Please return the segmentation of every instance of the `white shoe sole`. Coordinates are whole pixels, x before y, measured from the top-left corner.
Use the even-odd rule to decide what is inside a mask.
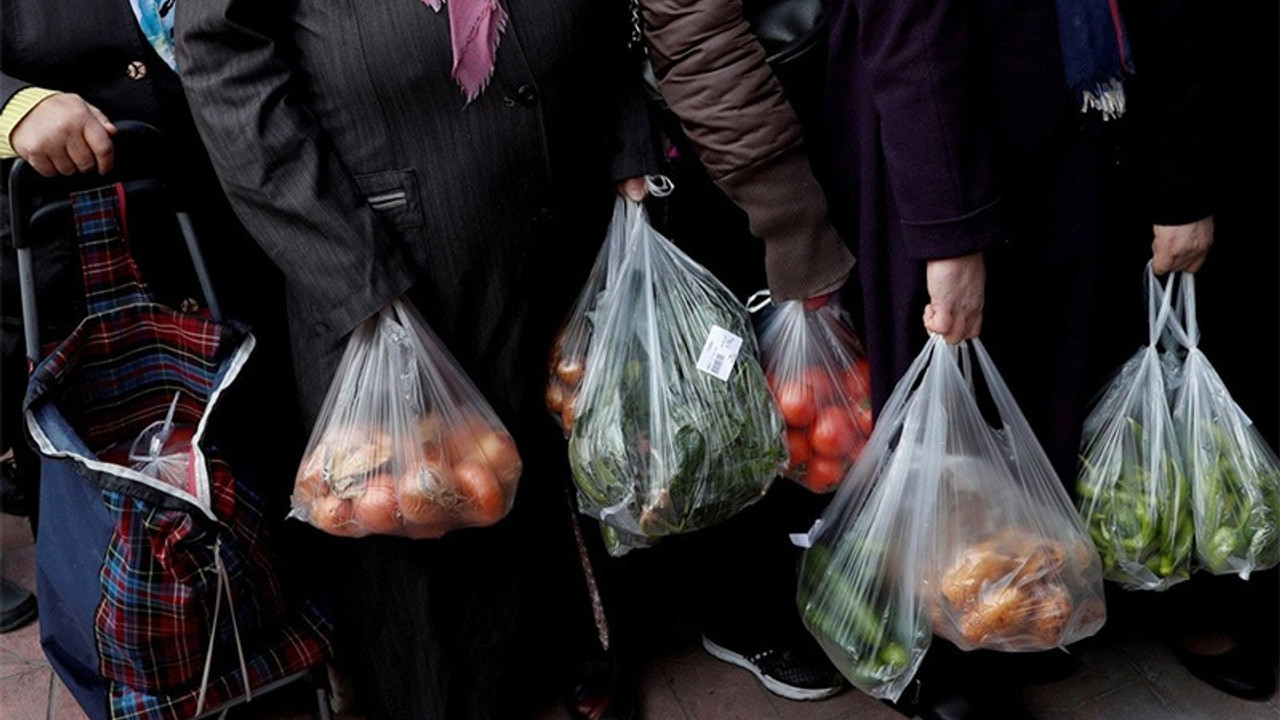
[[[841,684],[833,688],[819,689],[809,689],[799,688],[785,684],[764,674],[744,656],[718,645],[703,635],[702,643],[705,650],[714,657],[723,661],[750,671],[761,683],[767,690],[776,695],[790,700],[803,701],[810,701],[826,699],[837,694],[844,688]]]

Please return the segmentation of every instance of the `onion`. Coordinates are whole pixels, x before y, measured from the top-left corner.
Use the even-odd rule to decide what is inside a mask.
[[[384,473],[369,479],[366,484],[363,493],[354,503],[354,519],[366,532],[376,534],[396,534],[402,529],[403,521],[397,500],[395,477]]]

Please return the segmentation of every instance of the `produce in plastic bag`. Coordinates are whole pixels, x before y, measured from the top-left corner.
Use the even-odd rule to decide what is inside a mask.
[[[128,458],[131,468],[175,487],[186,489],[188,485],[188,472],[190,468],[192,443],[196,429],[194,425],[175,423],[173,419],[180,399],[180,393],[175,392],[174,397],[170,404],[165,420],[152,423],[141,431],[130,447]]]
[[[936,634],[967,650],[1038,651],[1067,645],[1097,632],[1106,617],[1100,561],[1065,490],[981,343],[975,339],[954,347],[934,335],[900,381],[883,409],[868,445],[806,541],[797,596],[803,622],[851,684],[874,697],[896,700],[913,676]],[[999,430],[988,425],[979,408],[967,352],[973,352],[1001,422]]]
[[[1081,468],[1077,481],[1078,506],[1103,561],[1104,576],[1130,590],[1163,590],[1190,577],[1194,533],[1190,491],[1184,471],[1183,457],[1169,410],[1164,365],[1158,344],[1169,323],[1172,296],[1162,291],[1148,263],[1149,343],[1128,360],[1106,387],[1086,419],[1083,432]]]
[[[545,399],[546,407],[568,437],[576,416],[577,397],[585,370],[587,353],[593,334],[594,325],[599,321],[600,313],[596,307],[608,304],[608,278],[615,276],[625,252],[627,232],[627,199],[620,196],[616,199],[614,215],[605,240],[586,282],[553,345],[549,364],[550,370]]]
[[[583,511],[609,526],[610,551],[616,555],[666,536],[714,525],[761,498],[786,463],[783,423],[767,387],[746,309],[721,283],[651,228],[640,205],[626,200],[614,222],[626,228],[623,257],[609,274],[607,300],[597,300],[591,320],[593,329],[569,443],[569,459]]]
[[[1280,468],[1275,454],[1233,398],[1203,352],[1198,348],[1199,334],[1196,318],[1194,274],[1182,273],[1178,277],[1180,301],[1169,329],[1185,356],[1178,373],[1179,381],[1172,417],[1184,455],[1195,523],[1195,553],[1198,566],[1214,574],[1236,574],[1246,580],[1252,572],[1280,565]]]
[[[389,535],[431,539],[460,527],[493,525],[505,516],[512,504],[523,465],[512,438],[483,397],[407,300],[396,300],[354,330],[310,438],[296,478],[290,514],[330,534],[342,536]]]
[[[816,493],[833,492],[862,451],[873,428],[868,363],[847,312],[831,298],[826,301],[785,301],[769,307],[760,329],[760,346],[767,379],[786,423],[789,465],[784,475]]]

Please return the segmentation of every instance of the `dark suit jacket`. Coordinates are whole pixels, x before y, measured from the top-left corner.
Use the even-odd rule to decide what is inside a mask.
[[[288,278],[293,342],[303,401],[314,417],[350,330],[395,297],[407,293],[512,431],[526,463],[512,516],[492,528],[453,533],[439,541],[418,542],[378,537],[333,543],[340,651],[357,681],[366,713],[387,718],[511,718],[556,665],[568,642],[565,613],[591,627],[567,522],[565,451],[541,403],[551,338],[586,276],[612,211],[613,180],[653,169],[653,153],[644,125],[621,133],[624,84],[635,83],[634,103],[643,108],[638,75],[625,76],[625,4],[582,0],[511,0],[491,85],[469,106],[452,78],[448,18],[418,0],[262,2],[258,0],[203,0],[179,3],[177,25],[183,84],[226,190],[241,218]]]
[[[319,372],[304,371],[301,394],[313,409],[334,367],[316,354],[417,282],[424,314],[471,370],[511,364],[522,349],[521,325],[532,301],[575,275],[554,283],[532,271],[541,258],[554,257],[572,266],[589,250],[607,211],[612,178],[644,169],[643,161],[614,173],[610,163],[629,139],[618,134],[619,67],[626,36],[607,30],[602,3],[512,2],[511,25],[501,39],[493,83],[469,107],[449,75],[451,59],[447,18],[412,0],[344,5],[304,1],[287,10],[280,4],[223,0],[179,4],[179,56],[187,92],[225,187],[242,219],[288,278],[300,363]],[[517,380],[509,375],[487,389],[497,390]]]

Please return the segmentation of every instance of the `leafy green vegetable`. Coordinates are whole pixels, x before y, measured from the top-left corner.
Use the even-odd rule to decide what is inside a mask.
[[[617,273],[611,274],[608,307],[597,307],[591,321],[596,322],[569,446],[569,462],[584,511],[612,528],[611,553],[619,554],[643,541],[715,525],[762,497],[787,461],[784,424],[766,384],[746,309],[715,278],[657,235],[637,239]],[[740,337],[743,342],[726,381],[697,368],[697,361],[714,326]]]

